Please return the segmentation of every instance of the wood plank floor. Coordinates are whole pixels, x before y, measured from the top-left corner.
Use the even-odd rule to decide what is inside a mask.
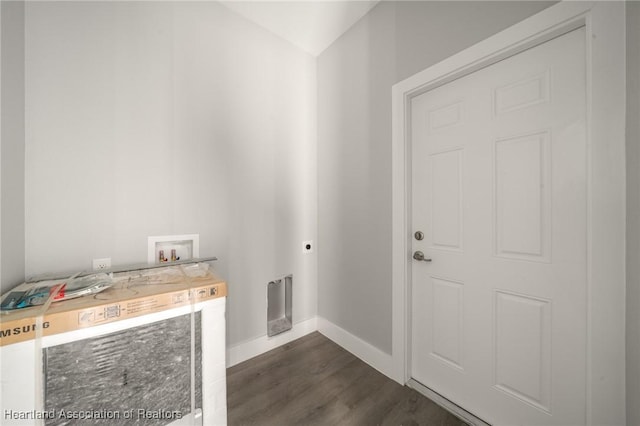
[[[227,376],[228,425],[404,425],[436,425],[459,426],[466,424],[414,390],[396,383],[366,364],[319,333],[315,332],[295,341],[228,369]]]

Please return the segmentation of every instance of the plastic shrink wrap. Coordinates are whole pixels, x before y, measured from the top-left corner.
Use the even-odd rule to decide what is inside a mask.
[[[0,318],[0,423],[4,425],[83,425],[88,424],[123,425],[207,425],[226,424],[225,329],[225,309],[226,283],[216,276],[205,262],[106,274],[101,273],[22,284],[3,296]]]

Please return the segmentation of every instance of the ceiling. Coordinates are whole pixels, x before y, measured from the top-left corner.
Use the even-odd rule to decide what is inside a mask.
[[[355,0],[332,1],[302,0],[280,1],[237,1],[220,1],[227,7],[264,28],[287,40],[296,46],[313,55],[317,56],[375,6],[380,0]]]

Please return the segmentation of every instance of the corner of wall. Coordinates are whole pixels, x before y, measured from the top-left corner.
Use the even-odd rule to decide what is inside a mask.
[[[627,1],[626,6],[626,73],[627,102],[626,107],[626,153],[627,181],[626,282],[626,407],[627,425],[640,425],[640,405],[636,402],[640,401],[640,265],[638,261],[640,256],[640,124],[637,119],[640,114],[640,2]]]

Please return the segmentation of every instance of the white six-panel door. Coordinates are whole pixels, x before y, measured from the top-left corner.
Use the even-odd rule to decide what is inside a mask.
[[[412,230],[424,232],[424,240],[413,239],[413,251],[422,251],[431,262],[412,260],[411,377],[491,424],[564,425],[585,424],[586,395],[586,233],[587,227],[586,90],[584,29],[578,29],[421,95],[411,100]]]

